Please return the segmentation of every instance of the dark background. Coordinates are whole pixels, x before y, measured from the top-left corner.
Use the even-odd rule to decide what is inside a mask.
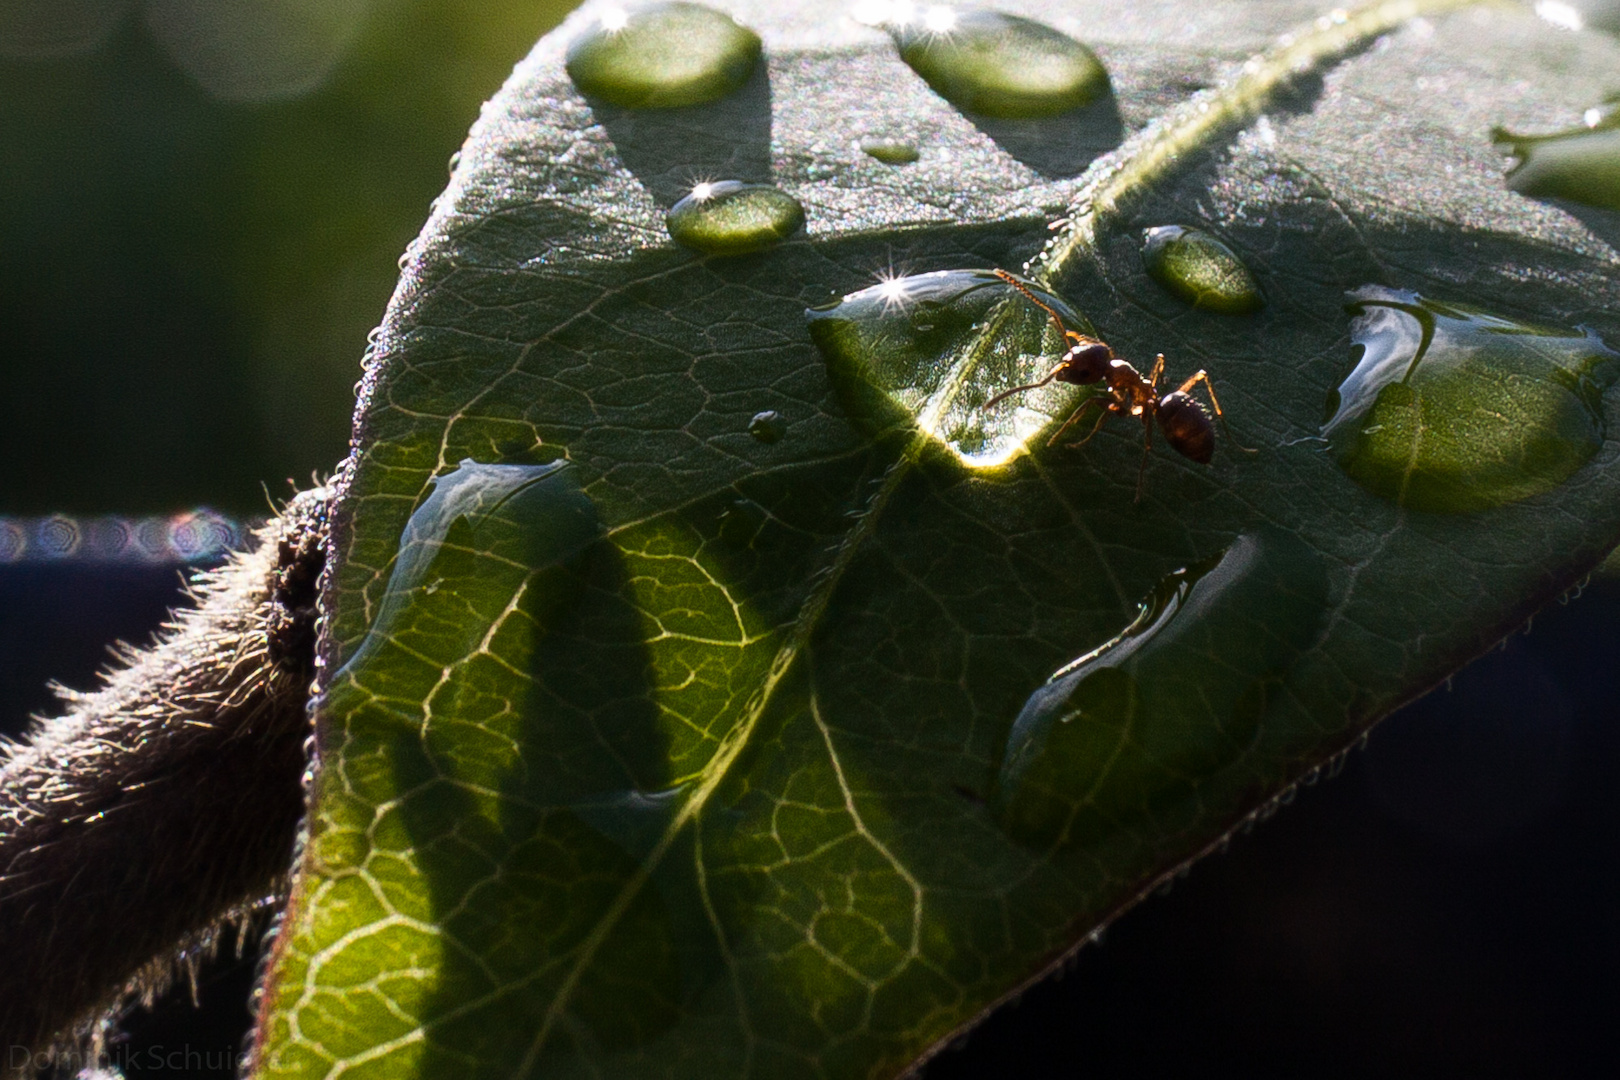
[[[355,33],[303,79],[223,79],[147,20],[185,4],[108,2],[125,14],[74,39],[19,27],[16,4],[0,11],[0,515],[174,513],[204,501],[238,518],[266,513],[265,481],[277,497],[342,456],[359,356],[393,286],[396,256],[418,229],[478,104],[569,4],[551,0],[319,0],[355,14]],[[1384,723],[1338,777],[1301,790],[1295,803],[1120,921],[1062,977],[1045,982],[926,1068],[927,1079],[1205,1074],[1261,1076],[1620,1076],[1620,730],[1613,659],[1620,636],[1620,581],[1599,580],[1580,601],[1538,615],[1534,630],[1460,674],[1454,684]],[[86,687],[112,639],[144,641],[179,594],[176,567],[63,560],[0,567],[0,732],[20,733],[29,713],[49,708],[48,679]],[[196,1009],[185,990],[130,1018],[118,1058],[135,1078],[228,1077],[247,1024],[253,957],[205,966]]]

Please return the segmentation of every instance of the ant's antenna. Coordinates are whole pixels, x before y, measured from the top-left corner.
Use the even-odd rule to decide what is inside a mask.
[[[987,410],[1011,395],[1046,385],[1053,381],[1062,370],[1066,367],[1066,363],[1061,363],[1044,378],[1036,382],[1013,387],[997,395],[979,407],[983,410]]]
[[[995,275],[1022,294],[1033,303],[1048,313],[1062,337],[1085,340],[1084,335],[1068,330],[1057,311],[1039,298],[1024,284],[1007,271],[998,268],[993,271]],[[1044,385],[1042,383],[1032,385]]]

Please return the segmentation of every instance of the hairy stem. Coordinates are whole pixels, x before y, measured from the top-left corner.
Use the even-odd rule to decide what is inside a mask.
[[[40,722],[26,741],[0,746],[0,1046],[6,1051],[0,1074],[26,1075],[54,1048],[62,1049],[94,1033],[99,1018],[128,1000],[149,997],[170,980],[178,965],[282,889],[305,805],[300,784],[308,722],[304,713],[313,666],[316,587],[324,561],[326,492],[318,490],[301,495],[256,534],[254,547],[199,579],[193,589],[194,607],[177,613],[152,646],[122,651],[120,666],[92,693],[59,690],[66,713]]]

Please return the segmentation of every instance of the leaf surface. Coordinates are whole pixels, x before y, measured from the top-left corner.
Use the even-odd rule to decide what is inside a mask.
[[[589,8],[539,45],[485,111],[406,268],[372,352],[337,509],[312,827],[261,1009],[257,1076],[890,1076],[903,1071],[1403,703],[1480,653],[1592,568],[1620,536],[1620,482],[1601,344],[1566,365],[1536,343],[1616,330],[1612,221],[1506,191],[1488,130],[1556,124],[1599,98],[1619,50],[1609,38],[1560,33],[1514,7],[1386,4],[1339,19],[1292,2],[1244,7],[1023,4],[1018,11],[1084,39],[1108,65],[1114,96],[1052,121],[965,117],[904,66],[886,37],[829,6],[726,5],[764,38],[768,61],[739,92],[713,105],[636,113],[580,98],[562,73],[563,48],[593,17]],[[1347,292],[1405,290],[1528,326],[1513,375],[1578,392],[1582,460],[1488,508],[1439,513],[1360,486],[1321,436],[1333,392],[1355,364]],[[1049,367],[1060,344],[1039,309],[983,273],[965,300],[805,311],[872,286],[876,275],[1021,267],[1120,355],[1141,362],[1163,351],[1174,382],[1207,368],[1232,426],[1205,467],[1155,446],[1136,502],[1142,428],[1117,417],[1080,451],[1044,444],[1080,397],[1044,390],[1000,413],[979,405]],[[772,181],[804,204],[809,232],[763,253],[706,259],[671,243],[661,217],[696,181]],[[1169,223],[1207,228],[1243,258],[1268,301],[1258,314],[1232,317],[1185,306],[1144,272],[1140,231]],[[1486,459],[1536,466],[1511,389],[1476,400],[1453,373],[1440,404]],[[914,140],[917,164],[890,167],[857,149],[863,137]],[[780,414],[780,439],[749,434],[765,411]],[[1284,24],[1296,33],[1245,66]]]

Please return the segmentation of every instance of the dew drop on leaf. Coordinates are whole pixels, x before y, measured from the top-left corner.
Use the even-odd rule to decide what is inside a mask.
[[[761,443],[770,444],[776,443],[785,435],[787,426],[785,419],[780,413],[774,410],[765,410],[754,415],[749,424],[748,430],[750,435]]]
[[[863,152],[884,164],[893,165],[901,165],[915,163],[920,157],[916,144],[908,140],[893,138],[869,137],[861,140],[860,147]]]
[[[981,406],[1008,387],[1036,381],[1050,371],[1066,347],[1046,314],[988,270],[966,269],[897,277],[848,295],[833,304],[807,312],[811,336],[822,353],[841,401],[855,422],[874,436],[916,424],[938,439],[966,465],[977,468],[998,466],[1014,456],[1034,435],[1066,416],[1073,407],[1075,387],[1053,384],[987,410]],[[1090,324],[1061,299],[1030,284],[1031,290],[1058,311],[1069,330],[1090,334]]]
[[[333,681],[364,680],[366,669],[382,651],[406,650],[405,655],[420,658],[444,657],[446,663],[476,649],[503,607],[527,585],[532,598],[549,568],[561,567],[595,540],[600,529],[592,501],[582,493],[566,461],[541,465],[483,464],[464,459],[454,471],[432,479],[433,490],[408,520],[382,601],[365,640]],[[481,611],[474,597],[489,597],[493,610]],[[398,665],[402,659],[394,655],[385,664]]]
[[[749,79],[761,55],[760,37],[724,13],[696,3],[668,2],[628,8],[606,7],[593,25],[569,44],[565,69],[581,93],[624,108],[663,108],[696,105],[715,101],[737,90]]]
[[[1259,310],[1264,304],[1264,299],[1252,275],[1239,257],[1223,242],[1203,230],[1176,225],[1147,228],[1143,233],[1142,259],[1148,274],[1173,295],[1195,307],[1223,314],[1246,314]]]
[[[1103,97],[1110,88],[1105,66],[1088,47],[1043,23],[993,11],[933,7],[908,20],[891,23],[888,28],[903,60],[938,93],[962,111],[1003,119],[1035,118],[1059,115]]]
[[[666,216],[666,224],[672,237],[684,246],[710,255],[733,255],[754,252],[774,245],[804,226],[804,210],[796,199],[772,185],[728,180],[701,183],[671,208]]]
[[[1590,330],[1549,328],[1512,320],[1469,307],[1427,300],[1415,293],[1370,286],[1353,292],[1351,338],[1361,351],[1356,365],[1330,398],[1332,413],[1321,431],[1335,457],[1350,477],[1369,490],[1412,509],[1460,514],[1490,508],[1551,490],[1580,468],[1601,446],[1605,433],[1601,396],[1620,371],[1620,356]]]
[[[1326,576],[1320,557],[1292,533],[1271,530],[1242,535],[1223,553],[1170,573],[1141,603],[1136,618],[1115,637],[1059,669],[1029,697],[1013,723],[990,805],[1006,832],[1019,842],[1039,848],[1084,844],[1145,816],[1171,814],[1198,797],[1197,780],[1235,762],[1253,743],[1291,668],[1310,642],[1326,597]]]
[[[657,754],[646,730],[607,704],[622,699],[629,676],[613,664],[627,653],[618,642],[596,640],[619,607],[615,553],[601,541],[599,514],[568,464],[482,464],[468,460],[432,481],[432,490],[411,515],[370,632],[324,696],[321,706],[339,722],[348,765],[337,775],[310,837],[313,857],[366,867],[374,889],[439,925],[500,929],[499,947],[471,962],[462,953],[439,958],[444,988],[417,1006],[428,1016],[453,1017],[480,978],[523,988],[516,996],[532,1012],[538,994],[521,980],[557,957],[589,947],[597,963],[581,976],[559,1021],[609,1052],[641,1046],[676,1023],[685,962],[676,947],[675,913],[697,905],[661,880],[640,884],[642,859],[667,829],[682,795],[636,757]],[[535,1051],[557,1056],[562,1040],[546,1040],[533,1025],[477,1026],[484,1050],[508,1072]],[[586,918],[559,927],[557,910],[602,911],[618,898],[622,906],[604,933],[588,942]],[[607,973],[633,969],[639,978],[629,990]],[[331,952],[355,963],[349,942],[334,941]],[[599,682],[579,674],[585,671],[613,672]],[[402,881],[419,882],[420,892],[402,892]]]
[[[1620,112],[1612,104],[1587,110],[1587,125],[1555,133],[1530,136],[1514,134],[1500,127],[1493,131],[1493,142],[1518,159],[1505,176],[1508,187],[1527,196],[1560,198],[1601,208],[1620,209]]]
[[[719,523],[719,537],[734,548],[747,548],[753,546],[769,522],[769,514],[762,505],[752,499],[740,498],[734,500],[721,515]]]

